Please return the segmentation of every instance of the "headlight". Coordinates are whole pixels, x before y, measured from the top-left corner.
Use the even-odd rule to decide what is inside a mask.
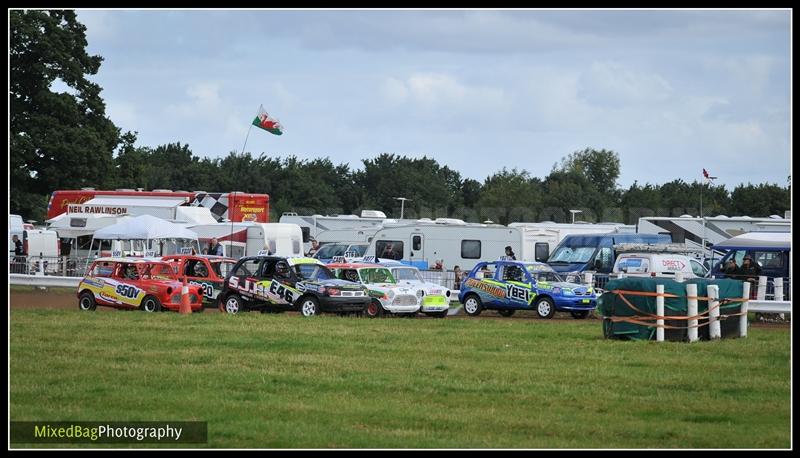
[[[418,290],[416,294],[418,298],[420,298],[421,299],[424,295],[424,291],[420,290]]]
[[[395,294],[393,290],[390,290],[385,293],[385,294],[388,298],[392,298],[396,295]]]
[[[563,294],[566,296],[575,296],[574,290],[570,289],[563,289]]]

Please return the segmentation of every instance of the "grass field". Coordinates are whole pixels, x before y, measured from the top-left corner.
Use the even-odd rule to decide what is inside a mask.
[[[328,316],[305,319],[293,314],[198,314],[187,316],[169,313],[150,315],[139,312],[81,313],[77,310],[12,310],[10,333],[11,420],[207,420],[210,447],[311,448],[784,448],[790,447],[790,329],[751,329],[749,338],[691,344],[605,341],[598,320],[548,321],[533,319],[363,319]]]

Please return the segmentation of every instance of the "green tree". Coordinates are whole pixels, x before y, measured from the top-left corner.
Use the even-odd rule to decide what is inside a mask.
[[[789,187],[784,188],[774,184],[764,184],[754,185],[749,183],[746,185],[740,185],[735,188],[731,195],[731,216],[744,215],[756,217],[765,217],[775,214],[783,216],[785,211],[790,210],[791,195]]]
[[[477,206],[480,210],[482,218],[487,218],[497,223],[506,224],[513,222],[530,222],[536,220],[542,205],[542,185],[539,179],[531,176],[527,171],[514,168],[510,171],[504,168],[499,172],[486,178],[481,188],[480,197],[477,202]]]
[[[11,211],[27,218],[43,219],[48,194],[57,189],[86,186],[103,187],[114,184],[113,152],[120,140],[119,129],[105,116],[105,106],[100,94],[101,88],[86,78],[98,72],[103,57],[87,55],[86,27],[78,22],[74,11],[13,10],[9,12],[10,28],[10,165],[11,185],[14,190],[11,196]],[[69,92],[57,92],[53,86],[67,86]]]

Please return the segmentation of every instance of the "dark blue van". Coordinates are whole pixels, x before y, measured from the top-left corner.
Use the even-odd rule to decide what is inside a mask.
[[[603,274],[607,274],[611,272],[616,259],[614,245],[626,243],[657,244],[666,244],[672,242],[670,235],[659,234],[608,233],[610,234],[569,235],[564,238],[549,258],[547,262],[555,271],[560,273],[573,272],[594,271]]]
[[[739,278],[736,274],[732,276],[724,274],[723,270],[728,260],[734,259],[737,266],[741,266],[746,255],[758,264],[761,275],[772,278],[779,277],[786,279],[790,276],[791,233],[754,232],[742,234],[722,242],[714,246],[714,250],[726,252],[721,259],[713,264],[711,275],[720,278],[730,277]]]

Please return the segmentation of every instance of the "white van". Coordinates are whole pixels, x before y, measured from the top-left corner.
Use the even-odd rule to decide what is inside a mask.
[[[678,272],[682,273],[684,279],[706,277],[708,271],[700,262],[689,256],[681,254],[665,253],[624,253],[617,256],[612,272],[612,276],[617,276],[621,274],[627,277],[657,277],[674,278]]]

